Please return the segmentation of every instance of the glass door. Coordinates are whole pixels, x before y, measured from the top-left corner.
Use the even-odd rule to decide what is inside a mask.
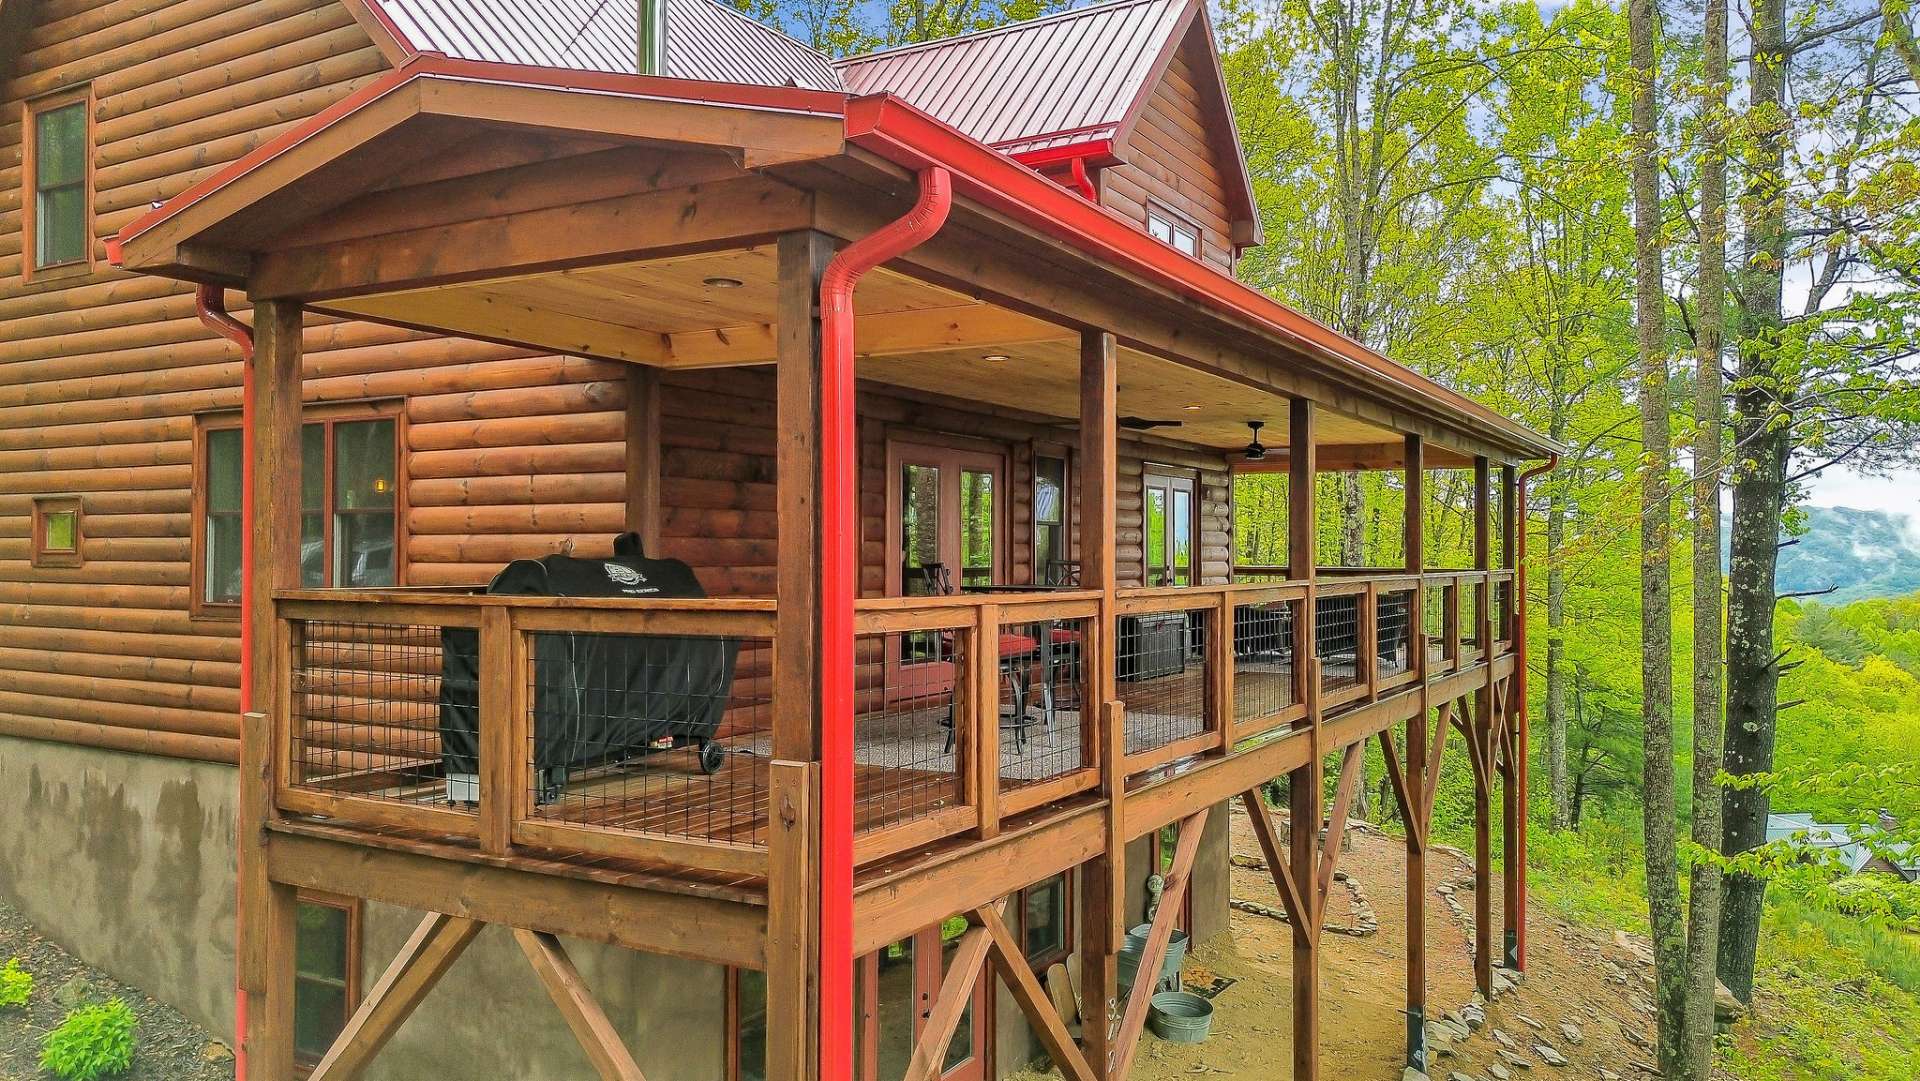
[[[1145,584],[1149,586],[1190,586],[1196,584],[1196,486],[1193,476],[1149,472],[1144,476],[1143,499]]]
[[[857,1032],[856,1077],[861,1081],[897,1081],[904,1076],[914,1047],[936,1002],[947,967],[968,925],[964,917],[957,917],[868,955],[857,967],[857,1007],[861,1020]],[[991,976],[983,972],[942,1060],[941,1081],[983,1081],[985,1074],[985,1024]]]
[[[959,591],[966,586],[995,584],[1003,578],[1004,457],[994,453],[936,445],[892,441],[888,446],[889,596],[921,596]],[[945,692],[953,686],[954,675],[950,636],[929,632],[898,635],[898,644],[889,647],[886,697],[889,704]]]

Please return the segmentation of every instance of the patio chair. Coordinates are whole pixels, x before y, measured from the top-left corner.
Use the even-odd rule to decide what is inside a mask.
[[[998,645],[1000,672],[1008,687],[1010,711],[999,719],[1002,732],[1012,732],[1017,750],[1024,752],[1028,741],[1028,730],[1033,722],[1028,716],[1028,699],[1030,692],[1030,669],[1038,650],[1038,643],[1030,636],[1001,632]],[[954,585],[950,568],[943,563],[930,563],[918,568],[928,595],[952,595],[958,592]],[[944,753],[951,753],[955,745],[955,707],[951,705],[940,723],[946,730]],[[952,632],[941,632],[942,648],[950,657],[956,650]]]

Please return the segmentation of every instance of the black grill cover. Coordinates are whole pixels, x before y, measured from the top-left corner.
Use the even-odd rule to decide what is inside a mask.
[[[664,737],[679,746],[711,739],[729,700],[738,641],[722,637],[616,635],[558,632],[532,635],[534,683],[531,696],[535,766],[561,784],[566,770],[639,756]],[[636,533],[617,537],[613,560],[584,559],[560,555],[512,562],[489,583],[488,594],[579,597],[702,598],[705,594],[688,565],[678,560],[645,558]],[[441,728],[444,765],[449,774],[477,773],[478,632],[467,627],[442,630]]]

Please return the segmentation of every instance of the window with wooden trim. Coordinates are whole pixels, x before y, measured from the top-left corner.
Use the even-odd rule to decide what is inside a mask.
[[[1198,487],[1195,473],[1148,467],[1143,478],[1143,567],[1145,583],[1149,586],[1189,586],[1197,584]]]
[[[81,564],[82,510],[79,498],[73,496],[38,497],[32,501],[31,537],[30,552],[32,565],[38,567],[76,567]]]
[[[90,88],[83,87],[31,101],[25,108],[22,145],[23,185],[23,276],[29,279],[48,274],[85,273],[90,267],[92,251],[91,163],[92,156]]]
[[[1037,453],[1033,460],[1033,554],[1034,579],[1038,584],[1053,586],[1078,584],[1078,567],[1071,556],[1069,462],[1064,454]]]
[[[1146,210],[1147,230],[1153,237],[1187,255],[1198,258],[1200,253],[1200,228],[1190,220],[1157,203],[1149,203]]]
[[[305,1066],[315,1065],[331,1046],[358,1004],[362,905],[358,900],[301,892],[296,915],[294,1006],[294,1038],[296,1061]]]
[[[400,515],[398,408],[384,404],[311,412],[302,430],[300,576],[303,588],[378,588],[397,584]],[[235,415],[202,420],[196,435],[195,607],[217,613],[239,604],[241,581],[243,462],[242,434]]]
[[[1043,972],[1053,964],[1064,961],[1072,952],[1072,903],[1071,872],[1064,872],[1027,887],[1021,891],[1018,913],[1022,946],[1027,960],[1036,971]]]
[[[727,1022],[725,1027],[729,1042],[727,1050],[727,1081],[766,1081],[767,989],[765,972],[743,969],[729,969],[727,979]]]

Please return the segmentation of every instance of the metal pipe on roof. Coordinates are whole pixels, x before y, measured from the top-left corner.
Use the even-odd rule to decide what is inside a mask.
[[[638,0],[637,31],[637,72],[643,75],[666,75],[666,11],[669,0]]]

